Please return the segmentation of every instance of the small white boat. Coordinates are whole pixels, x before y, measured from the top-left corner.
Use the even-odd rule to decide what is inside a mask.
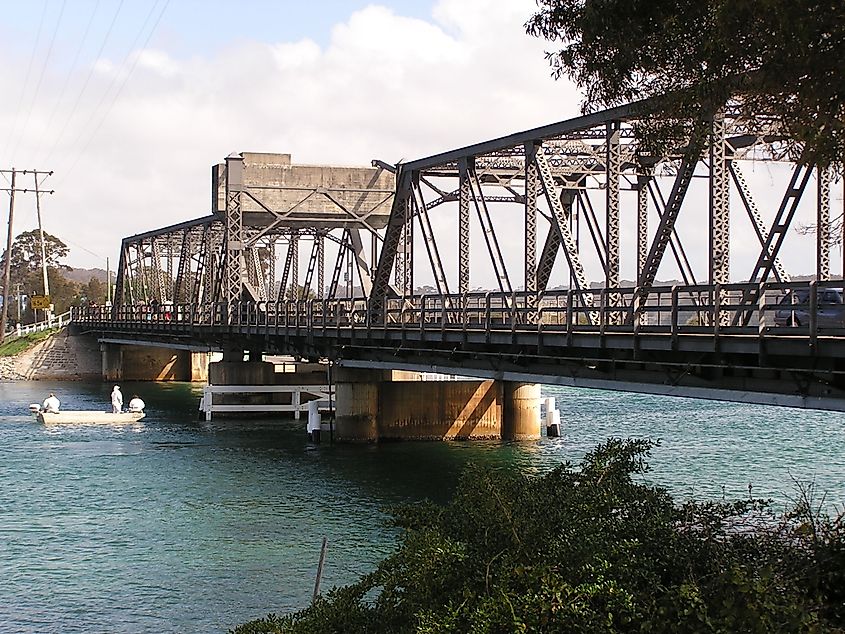
[[[55,413],[38,411],[36,416],[39,423],[48,424],[129,424],[134,423],[144,418],[145,414],[142,412],[122,412],[117,414],[107,411],[79,411],[68,410]]]

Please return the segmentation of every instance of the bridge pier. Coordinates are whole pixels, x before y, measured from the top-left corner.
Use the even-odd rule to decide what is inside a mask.
[[[335,434],[338,441],[373,442],[387,440],[471,440],[485,439],[528,440],[540,437],[539,385],[493,381],[439,381],[393,380],[408,374],[366,369],[338,368],[335,373],[336,396]]]
[[[120,344],[116,343],[102,343],[101,347],[102,359],[102,378],[106,381],[125,381],[129,380],[146,381],[176,381],[205,382],[208,377],[208,353],[188,350],[176,350],[164,347]]]
[[[502,385],[503,391],[504,415],[502,419],[502,429],[501,436],[503,440],[513,440],[518,441],[539,439],[541,427],[539,402],[541,397],[539,384],[504,381]]]

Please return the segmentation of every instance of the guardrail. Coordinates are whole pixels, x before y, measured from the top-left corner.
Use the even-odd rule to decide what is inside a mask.
[[[47,320],[26,325],[17,324],[16,327],[8,331],[5,336],[5,340],[15,339],[26,335],[54,328],[60,328],[68,324],[72,318],[72,311],[70,309],[64,313],[54,316]]]
[[[374,330],[379,329],[419,330],[422,337],[434,330],[533,331],[544,332],[647,333],[651,332],[712,334],[803,335],[813,339],[821,335],[845,336],[845,290],[843,281],[803,282],[649,287],[647,295],[638,287],[549,291],[539,295],[522,292],[507,294],[492,292],[442,296],[427,295],[389,299],[376,315],[366,299],[318,299],[294,301],[185,304],[163,304],[155,312],[149,305],[117,306],[111,309],[80,307],[71,309],[71,319],[82,323],[129,322],[142,329],[144,321],[174,327],[224,325],[317,331],[325,335],[332,329]]]
[[[308,402],[317,401],[328,406],[332,399],[333,393],[332,387],[328,385],[209,385],[204,386],[199,408],[205,421],[211,421],[214,412],[220,413],[269,412],[293,412],[295,420],[300,420],[301,412],[308,411]],[[289,394],[291,403],[287,404],[271,403],[235,404],[215,403],[214,394],[226,395],[239,394],[252,396],[259,394]]]

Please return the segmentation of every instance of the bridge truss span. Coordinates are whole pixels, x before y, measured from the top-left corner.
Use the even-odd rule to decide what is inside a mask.
[[[324,357],[347,363],[395,363],[397,368],[424,365],[493,376],[503,373],[601,385],[611,382],[702,390],[788,395],[793,404],[845,403],[845,369],[840,361],[845,332],[845,286],[833,274],[832,247],[842,244],[841,213],[831,207],[842,191],[842,174],[792,161],[796,148],[769,117],[742,118],[731,106],[689,126],[689,135],[657,156],[639,144],[637,130],[651,124],[646,103],[622,106],[395,165],[377,161],[367,168],[296,166],[287,155],[237,154],[213,169],[211,215],[123,239],[115,304],[109,316],[78,313],[80,323],[96,332],[191,341],[222,346],[227,339],[308,358]],[[797,241],[795,233],[808,219],[819,230]],[[808,270],[790,272],[788,262],[808,262]],[[763,188],[756,170],[762,164],[768,176]],[[809,273],[813,281],[797,281],[796,273]]]

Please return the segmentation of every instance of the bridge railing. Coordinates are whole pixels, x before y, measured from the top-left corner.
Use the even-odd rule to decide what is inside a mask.
[[[19,338],[26,335],[54,328],[61,328],[69,323],[71,319],[71,310],[52,316],[48,319],[38,322],[32,324],[22,325],[18,323],[15,327],[6,332],[4,340]]]
[[[366,298],[319,299],[275,302],[252,302],[191,304],[119,306],[110,310],[84,307],[72,309],[71,319],[89,323],[117,322],[142,332],[153,324],[157,330],[188,330],[194,326],[234,326],[267,330],[320,331],[327,335],[329,330],[418,329],[423,335],[431,330],[536,331],[549,332],[652,333],[789,335],[798,336],[845,335],[845,311],[843,281],[707,285],[649,287],[647,295],[635,287],[548,291],[542,294],[483,292],[444,296],[428,295],[389,299],[378,316],[373,314]]]

